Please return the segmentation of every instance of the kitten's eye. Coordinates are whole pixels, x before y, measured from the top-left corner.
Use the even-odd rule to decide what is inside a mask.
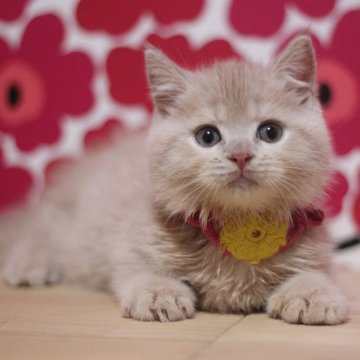
[[[221,136],[219,130],[216,128],[211,126],[207,126],[200,129],[196,132],[195,137],[197,141],[201,146],[206,147],[211,147],[215,145],[221,141]]]
[[[278,124],[271,122],[267,122],[261,125],[260,125],[257,132],[257,136],[262,140],[269,143],[273,143],[278,141],[282,137],[282,133],[283,133],[282,129]]]

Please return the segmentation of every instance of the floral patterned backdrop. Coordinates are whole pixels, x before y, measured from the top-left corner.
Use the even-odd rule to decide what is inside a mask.
[[[137,129],[148,125],[152,108],[144,75],[143,45],[146,40],[162,49],[174,60],[186,67],[195,67],[202,63],[210,63],[215,59],[237,56],[251,61],[268,62],[293,34],[306,27],[312,34],[318,57],[319,94],[328,124],[333,136],[336,153],[334,164],[336,171],[335,181],[329,192],[330,229],[338,241],[358,234],[360,226],[360,0],[107,0],[1,0],[0,5],[0,210],[20,201],[36,199],[46,184],[49,173],[60,162],[70,160],[101,142],[111,141],[111,134],[128,129]]]

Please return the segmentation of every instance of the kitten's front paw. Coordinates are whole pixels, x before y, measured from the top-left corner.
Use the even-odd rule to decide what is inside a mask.
[[[195,301],[195,296],[190,288],[178,280],[165,277],[147,275],[141,276],[130,279],[126,283],[119,286],[114,285],[114,289],[120,301],[121,312],[124,317],[145,321],[158,321],[165,322],[182,320],[193,317],[195,309],[194,305]]]
[[[29,285],[30,286],[38,286],[52,284],[58,282],[60,277],[57,270],[50,261],[48,254],[44,248],[33,246],[30,244],[18,242],[11,250],[5,262],[3,269],[3,280],[10,285],[15,286]]]
[[[292,278],[279,287],[271,296],[268,301],[267,310],[268,314],[274,318],[280,318],[287,322],[312,325],[333,325],[345,322],[347,317],[347,302],[337,289],[324,275],[315,273],[298,275]]]

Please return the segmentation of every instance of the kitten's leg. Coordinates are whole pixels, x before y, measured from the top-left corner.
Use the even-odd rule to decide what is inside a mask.
[[[112,283],[112,288],[120,303],[120,308],[123,316],[129,318],[146,321],[159,321],[164,322],[181,320],[193,317],[195,309],[195,296],[192,290],[182,282],[176,279],[165,276],[161,276],[153,274],[142,273],[130,277],[124,281],[124,280],[115,279]]]
[[[3,279],[9,284],[15,286],[27,285],[34,286],[40,286],[55,283],[59,281],[59,273],[50,258],[48,248],[43,242],[28,239],[21,241],[17,241],[10,250],[3,268]]]
[[[334,286],[324,274],[312,272],[314,273],[304,273],[298,274],[288,280],[278,287],[269,298],[267,306],[267,311],[270,316],[274,318],[280,318],[289,323],[297,323],[313,325],[330,325],[339,324],[345,322],[347,318],[347,303],[344,297],[340,293],[338,289]]]

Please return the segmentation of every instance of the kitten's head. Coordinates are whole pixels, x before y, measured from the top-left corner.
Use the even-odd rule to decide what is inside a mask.
[[[155,115],[149,142],[150,168],[156,199],[169,214],[192,213],[200,211],[204,218],[210,213],[222,215],[230,211],[244,211],[276,213],[284,215],[295,209],[308,206],[318,199],[329,176],[329,156],[331,149],[329,136],[316,95],[314,51],[309,36],[302,34],[293,39],[282,53],[267,67],[255,64],[248,64],[235,60],[219,62],[210,67],[190,72],[179,67],[158,50],[149,46],[146,51],[146,63],[148,79],[155,105]]]

